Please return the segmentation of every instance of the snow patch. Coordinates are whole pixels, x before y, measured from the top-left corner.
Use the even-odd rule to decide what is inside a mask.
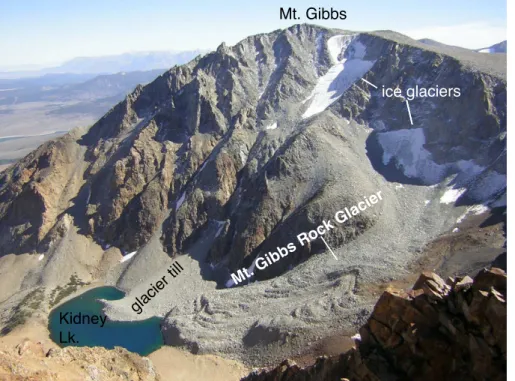
[[[425,200],[424,204],[425,204],[426,207],[428,205],[432,202],[430,200]]]
[[[42,254],[40,256],[39,254],[38,261],[39,261],[43,260],[45,256],[46,255]]]
[[[453,185],[448,188],[442,197],[440,202],[445,204],[456,202],[466,191],[469,198],[485,202],[493,198],[497,198],[498,194],[506,187],[506,175],[499,174],[495,171],[477,165],[471,161],[462,160],[448,165],[460,171],[451,182]]]
[[[327,46],[332,63],[340,63],[345,60],[342,58],[344,52],[348,47],[352,41],[353,36],[340,35],[336,35],[328,39]]]
[[[278,125],[277,126],[277,122],[274,123],[269,125],[264,128],[267,130],[271,130],[276,129]]]
[[[350,338],[357,341],[361,341],[361,335],[358,333],[357,333]]]
[[[482,214],[489,211],[489,208],[486,206],[481,204],[477,204],[467,208],[464,214],[459,217],[456,222],[458,224],[464,221],[465,219],[469,214],[478,215]]]
[[[129,260],[134,257],[134,256],[137,252],[138,251],[133,251],[135,252],[132,252],[128,254],[123,256],[124,257],[120,259],[120,263],[123,263]]]
[[[329,54],[334,65],[330,68],[326,74],[320,77],[309,97],[301,103],[305,103],[309,100],[311,101],[308,107],[302,116],[303,120],[323,111],[340,98],[347,89],[367,72],[371,69],[375,61],[366,61],[362,59],[366,51],[366,47],[362,44],[353,40],[353,36],[338,35],[330,38],[327,43]],[[349,58],[343,58],[345,52]]]
[[[91,187],[88,187],[88,191],[85,204],[88,205],[90,203],[91,193]]]
[[[176,203],[176,210],[178,210],[181,206],[183,203],[185,199],[185,192],[183,192],[183,193],[179,199]]]
[[[457,224],[460,224],[466,217],[468,213],[469,212],[465,212],[464,214],[459,217],[458,218],[456,221]]]
[[[454,233],[460,232],[459,231],[459,229],[457,228],[455,228],[451,231]]]
[[[465,188],[460,188],[456,189],[452,188],[448,188],[441,197],[440,199],[440,203],[447,204],[455,203],[463,193],[465,193],[467,189]]]
[[[470,212],[475,215],[479,215],[485,213],[489,211],[489,209],[487,206],[480,204],[470,207]]]

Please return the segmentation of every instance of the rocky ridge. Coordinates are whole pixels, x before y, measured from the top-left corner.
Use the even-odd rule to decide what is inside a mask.
[[[359,331],[360,336],[354,349],[335,357],[321,357],[311,366],[302,369],[288,359],[273,369],[253,373],[242,380],[247,381],[273,381],[371,380],[506,380],[507,335],[506,274],[500,269],[494,268],[481,272],[473,279],[468,276],[444,280],[434,273],[423,273],[410,291],[391,290],[384,292],[378,301],[368,321]]]

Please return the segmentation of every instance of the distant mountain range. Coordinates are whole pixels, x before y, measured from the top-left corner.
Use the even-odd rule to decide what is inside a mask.
[[[506,40],[488,47],[479,49],[468,49],[456,46],[444,44],[435,40],[425,38],[417,40],[423,43],[429,45],[440,48],[450,48],[457,49],[470,50],[482,53],[507,53],[507,42]]]
[[[154,70],[126,72],[111,74],[98,75],[88,74],[48,74],[38,78],[0,79],[0,105],[13,105],[14,103],[47,101],[45,102],[88,101],[116,96],[121,100],[127,93],[133,90],[136,85],[148,83],[164,72],[164,68]]]
[[[9,79],[31,77],[40,77],[49,74],[71,74],[88,75],[109,74],[121,72],[138,71],[146,71],[158,69],[167,69],[177,65],[186,63],[200,54],[207,52],[200,50],[193,50],[191,51],[158,51],[127,53],[116,55],[93,57],[78,57],[65,62],[58,66],[36,70],[8,71],[0,72],[0,79]]]
[[[479,52],[484,53],[507,53],[507,40],[501,42],[486,48],[476,50]]]

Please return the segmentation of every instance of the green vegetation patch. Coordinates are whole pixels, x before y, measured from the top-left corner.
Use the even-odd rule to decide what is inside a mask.
[[[16,327],[25,323],[29,319],[33,312],[39,309],[44,299],[44,288],[39,288],[34,290],[27,294],[17,306],[13,308],[13,312],[7,323],[0,331],[0,336],[4,336],[10,332]]]
[[[75,273],[70,278],[70,280],[64,287],[58,286],[51,292],[50,297],[50,308],[56,305],[65,298],[75,292],[79,287],[90,284],[89,283],[81,281]]]

